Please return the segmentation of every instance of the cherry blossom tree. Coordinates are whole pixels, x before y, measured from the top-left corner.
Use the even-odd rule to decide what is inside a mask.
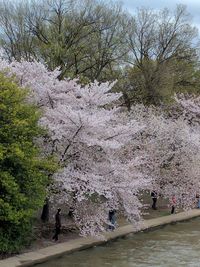
[[[145,154],[135,155],[134,157],[129,145],[133,143],[136,136],[146,125],[129,117],[116,107],[115,103],[122,95],[118,93],[111,93],[112,84],[95,82],[84,87],[78,84],[77,80],[58,80],[59,70],[48,71],[43,64],[36,62],[18,62],[14,61],[10,63],[4,60],[0,60],[0,70],[7,75],[16,75],[16,81],[23,87],[28,87],[31,91],[29,101],[34,101],[41,107],[43,114],[40,124],[48,129],[48,135],[42,140],[36,141],[41,143],[45,153],[56,155],[59,161],[60,169],[54,176],[54,182],[51,188],[61,203],[67,203],[73,205],[75,221],[80,230],[81,234],[96,234],[104,230],[107,224],[108,211],[111,209],[119,210],[129,221],[136,222],[140,219],[142,205],[138,198],[138,193],[146,188],[151,178],[140,172],[141,164],[145,164]]]
[[[200,111],[200,98],[199,96],[191,95],[193,96],[189,95],[179,94],[180,95],[175,95],[175,99],[177,103],[181,105],[187,115],[190,114],[190,118],[195,117],[196,117],[197,121],[199,119]]]
[[[200,168],[199,164],[200,156],[200,132],[195,128],[191,126],[185,118],[185,116],[181,116],[178,118],[168,117],[161,109],[149,108],[142,106],[138,107],[134,107],[132,110],[132,116],[136,119],[145,124],[148,125],[138,137],[138,146],[135,142],[137,156],[141,153],[144,154],[144,150],[148,156],[148,164],[144,165],[146,170],[153,178],[152,186],[165,197],[170,199],[174,195],[176,196],[178,205],[184,208],[188,208],[193,206],[196,193],[200,190]]]

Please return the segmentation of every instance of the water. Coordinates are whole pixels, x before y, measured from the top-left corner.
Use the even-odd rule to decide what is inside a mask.
[[[38,265],[38,267],[114,267],[184,267],[200,267],[200,218],[190,221],[179,223],[175,225],[169,225],[159,229],[147,232],[142,232],[135,234],[123,239],[119,239],[113,242],[111,242],[103,246],[99,246],[71,254],[43,264]]]

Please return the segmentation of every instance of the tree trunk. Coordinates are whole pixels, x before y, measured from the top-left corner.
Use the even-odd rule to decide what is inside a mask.
[[[44,203],[42,212],[41,216],[41,219],[44,223],[49,221],[49,202],[48,197],[45,201],[45,205]]]

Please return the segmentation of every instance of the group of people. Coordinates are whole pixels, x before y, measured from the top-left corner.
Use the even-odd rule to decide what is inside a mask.
[[[52,238],[53,240],[58,241],[58,237],[61,231],[61,210],[59,207],[55,216],[55,225],[54,234]],[[113,209],[109,211],[108,218],[109,222],[108,227],[108,229],[113,231],[116,227],[116,210]],[[73,217],[73,213],[74,209],[71,207],[70,207],[68,215],[69,217]]]
[[[153,210],[157,210],[157,204],[158,194],[156,190],[152,190],[154,191],[151,191],[152,204],[152,208]],[[173,194],[170,200],[171,212],[171,214],[174,214],[175,212],[175,208],[177,204],[176,196],[174,195]],[[196,194],[196,207],[200,209],[200,195],[198,194]]]
[[[53,238],[53,240],[57,241],[58,239],[58,235],[60,234],[61,224],[61,209],[59,208],[55,216],[55,232]],[[108,214],[108,219],[109,223],[108,224],[108,229],[110,230],[114,230],[116,227],[116,211],[115,209],[111,209]],[[154,191],[151,191],[152,204],[152,208],[153,210],[157,210],[157,204],[158,194],[156,190],[152,190]],[[170,202],[171,208],[171,214],[174,214],[175,212],[176,203],[177,203],[175,195],[172,195]],[[70,218],[71,216],[72,218],[74,209],[71,207],[70,207],[68,215]],[[200,208],[200,197],[198,194],[196,197],[198,200],[198,208]]]
[[[156,207],[158,196],[158,195],[157,191],[153,190],[151,193],[152,203],[152,208],[153,210],[157,210],[157,205]],[[171,214],[174,214],[175,213],[176,201],[177,203],[175,195],[172,195],[171,199],[170,200],[171,210]]]

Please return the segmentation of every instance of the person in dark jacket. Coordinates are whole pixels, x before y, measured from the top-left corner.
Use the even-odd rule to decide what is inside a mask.
[[[58,239],[58,235],[60,234],[61,224],[61,216],[60,214],[61,210],[60,207],[57,211],[56,215],[55,216],[55,233],[53,237],[53,238],[56,242]]]
[[[156,205],[157,201],[157,197],[158,195],[156,191],[154,189],[151,193],[151,197],[153,202],[152,205],[152,209],[156,210],[157,209]]]

